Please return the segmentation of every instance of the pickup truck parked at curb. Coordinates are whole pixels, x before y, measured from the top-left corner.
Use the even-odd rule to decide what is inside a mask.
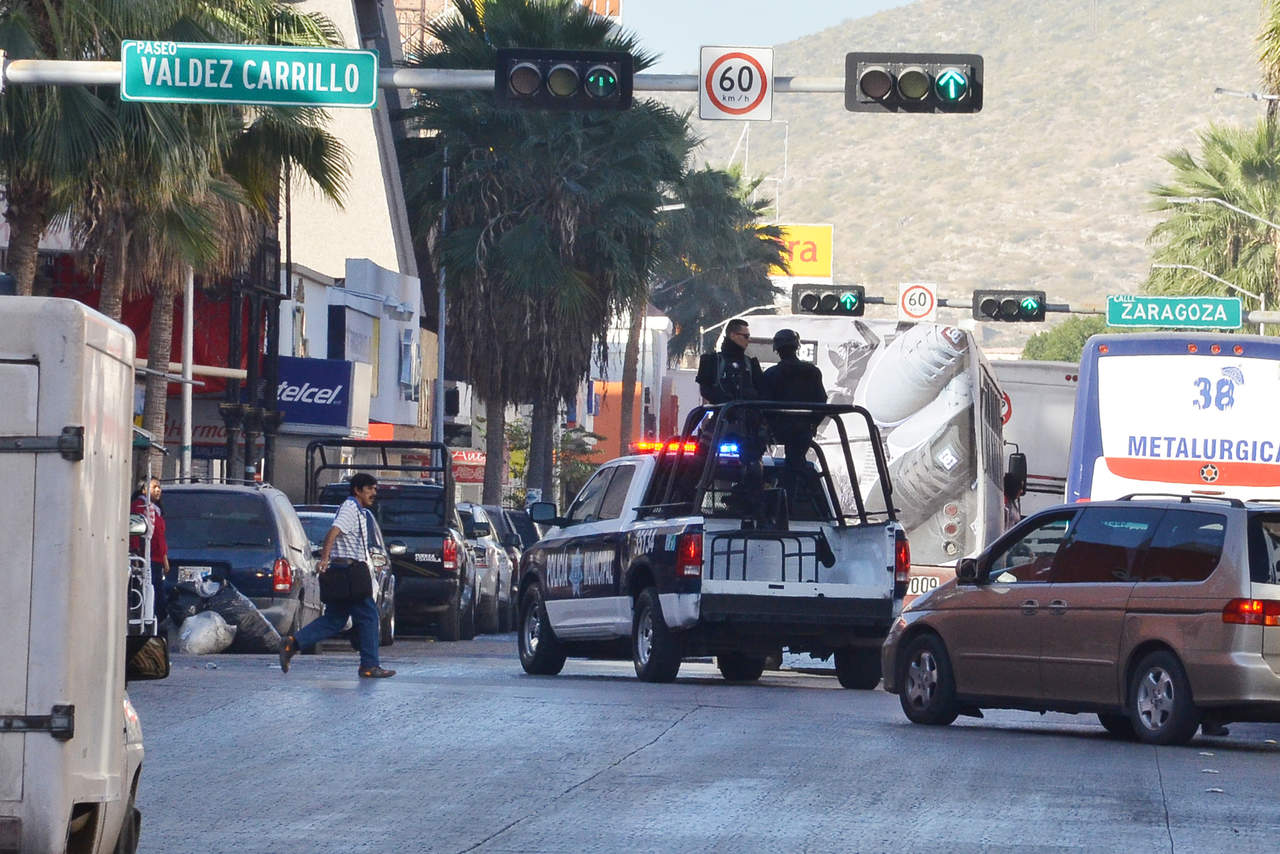
[[[849,405],[750,402],[696,408],[687,419],[682,435],[660,445],[657,453],[622,457],[604,464],[583,487],[562,518],[550,503],[538,502],[529,508],[535,521],[552,525],[546,536],[524,553],[520,567],[518,649],[522,666],[528,674],[555,675],[570,655],[632,659],[638,678],[655,683],[674,680],[684,657],[716,655],[722,676],[735,682],[759,679],[767,657],[785,649],[824,658],[834,655],[838,679],[845,688],[873,689],[880,680],[879,647],[901,609],[910,567],[909,546],[893,511],[892,489],[876,426],[865,408]],[[806,468],[785,491],[784,462],[764,451],[762,488],[746,489],[743,476],[750,463],[749,441],[736,426],[786,418],[831,418],[840,436],[840,454],[811,443]],[[850,451],[849,431],[870,440],[872,462],[878,468],[877,495],[862,495]]]

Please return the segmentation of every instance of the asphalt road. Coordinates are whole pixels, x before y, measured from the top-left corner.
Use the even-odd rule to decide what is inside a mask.
[[[527,677],[517,664],[513,634],[457,644],[402,639],[384,653],[383,663],[400,671],[392,680],[357,680],[355,654],[338,647],[297,659],[286,676],[268,656],[176,656],[170,679],[130,686],[144,729],[147,754],[139,794],[144,852],[398,852],[628,852],[651,851],[799,852],[954,851],[1274,852],[1280,835],[1277,789],[1280,725],[1236,724],[1228,738],[1199,738],[1186,748],[1157,748],[1112,740],[1092,717],[996,711],[940,729],[907,723],[891,694],[841,690],[831,676],[788,670],[768,674],[756,685],[727,685],[710,662],[686,662],[676,684],[653,685],[637,682],[629,662],[571,661],[558,677]]]

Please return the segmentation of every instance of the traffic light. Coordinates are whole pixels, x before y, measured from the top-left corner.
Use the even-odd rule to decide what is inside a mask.
[[[497,50],[494,87],[496,105],[509,107],[560,110],[625,110],[631,106],[633,87],[633,59],[626,51],[574,50],[523,48],[503,48]]]
[[[835,286],[802,284],[793,286],[792,314],[808,314],[850,316],[863,316],[865,307],[865,288],[859,285],[847,286]]]
[[[975,113],[982,109],[983,57],[975,54],[880,52],[852,52],[846,54],[845,107],[848,111],[936,113]]]
[[[1042,322],[1045,318],[1045,292],[1036,290],[975,290],[973,293],[972,314],[975,319],[987,321],[1018,322]]]

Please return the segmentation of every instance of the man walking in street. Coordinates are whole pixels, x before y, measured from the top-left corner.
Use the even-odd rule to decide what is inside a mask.
[[[394,676],[396,671],[380,667],[378,651],[380,637],[378,611],[372,595],[372,572],[364,510],[374,503],[377,485],[374,477],[365,473],[357,473],[351,477],[349,484],[350,495],[341,505],[325,538],[317,567],[318,573],[345,571],[353,573],[362,571],[370,576],[367,594],[357,598],[327,601],[323,615],[283,641],[279,657],[282,672],[288,673],[291,658],[303,647],[309,647],[341,632],[349,618],[359,639],[359,676],[363,678],[384,678]],[[345,562],[342,569],[330,565],[339,561]]]
[[[797,355],[800,344],[799,334],[792,329],[781,329],[773,336],[773,348],[781,360],[763,373],[763,397],[769,400],[800,403],[826,403],[827,396],[820,369],[813,363],[800,360]],[[804,482],[807,452],[822,416],[809,417],[796,415],[775,414],[769,420],[775,440],[783,444],[785,452],[785,466],[782,485],[793,505],[796,499],[798,486]]]

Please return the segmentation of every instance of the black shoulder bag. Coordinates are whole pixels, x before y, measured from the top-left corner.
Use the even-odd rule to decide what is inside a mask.
[[[338,557],[331,558],[327,570],[319,575],[321,602],[332,603],[358,601],[372,596],[372,582],[369,565],[364,561]],[[363,513],[363,508],[357,508],[358,524],[367,555],[368,544]]]

